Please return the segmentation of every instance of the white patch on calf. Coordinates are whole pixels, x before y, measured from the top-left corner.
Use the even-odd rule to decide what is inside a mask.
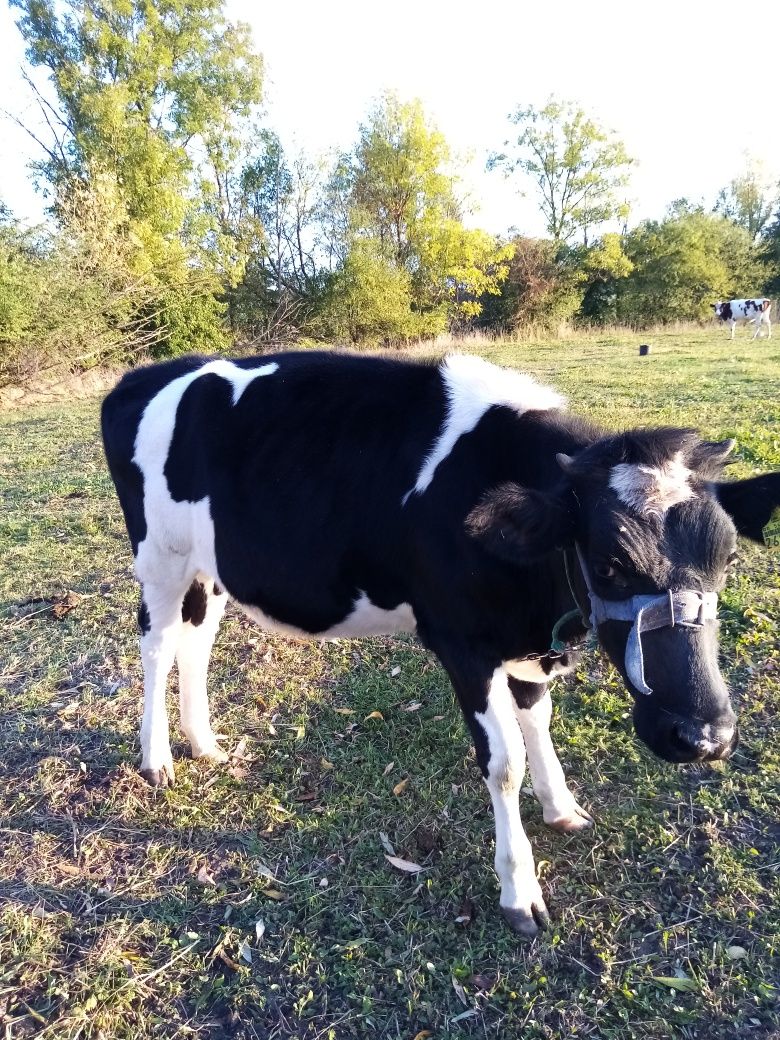
[[[174,433],[178,405],[187,387],[202,375],[216,374],[232,384],[234,405],[253,378],[272,374],[279,367],[275,362],[253,369],[243,369],[220,358],[168,383],[146,406],[137,431],[133,460],[142,472],[147,536],[138,546],[135,563],[136,574],[143,587],[143,596],[149,612],[150,628],[140,639],[144,674],[144,712],[141,730],[142,770],[149,775],[165,771],[172,781],[173,771],[165,697],[166,681],[179,645],[183,625],[181,615],[182,598],[196,573],[219,580],[216,565],[214,531],[208,496],[197,502],[177,502],[172,499],[164,471]],[[186,719],[198,744],[199,739],[207,740],[207,702],[195,708],[197,719]],[[190,706],[189,699],[195,673],[185,676],[183,695],[186,701],[185,718]],[[185,642],[183,671],[187,673],[190,663]],[[195,671],[204,671],[208,660],[194,664]],[[205,641],[204,635],[195,629],[191,639]]]
[[[415,633],[417,625],[415,616],[410,605],[403,602],[393,609],[387,610],[374,605],[362,589],[349,614],[344,619],[327,629],[316,632],[310,632],[277,620],[257,607],[244,604],[238,604],[247,615],[264,629],[300,639],[325,639],[356,638],[379,635],[390,635],[402,633]]]
[[[493,406],[507,406],[519,414],[533,410],[545,410],[565,407],[566,401],[558,392],[538,382],[529,375],[509,369],[502,369],[477,356],[451,355],[442,362],[440,369],[448,400],[447,414],[438,437],[420,470],[414,486],[402,499],[404,505],[413,492],[420,494],[430,485],[437,467],[450,453],[460,437],[474,429],[484,414]]]
[[[563,664],[560,659],[554,659],[550,672],[545,672],[538,660],[517,660],[504,662],[504,668],[511,677],[521,681],[533,683],[546,683],[556,676],[569,673],[574,667],[573,663]]]
[[[691,471],[684,465],[680,452],[659,467],[622,463],[615,465],[610,472],[609,485],[623,503],[636,512],[661,514],[673,506],[696,496],[690,485]]]
[[[147,405],[138,427],[133,460],[142,472],[144,484],[144,508],[147,524],[147,538],[139,545],[136,560],[136,573],[140,583],[153,582],[163,576],[174,583],[200,572],[218,580],[214,547],[214,531],[208,496],[197,502],[173,501],[164,472],[175,429],[177,409],[183,395],[192,382],[204,375],[215,374],[231,383],[233,390],[233,404],[237,402],[249,383],[256,378],[272,374],[279,366],[273,363],[250,369],[243,369],[226,360],[218,359],[174,380],[163,388]]]

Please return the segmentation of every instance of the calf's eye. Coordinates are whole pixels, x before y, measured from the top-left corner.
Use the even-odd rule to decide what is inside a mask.
[[[606,581],[612,580],[616,577],[617,573],[616,569],[607,563],[595,564],[594,571],[595,575],[599,578]]]

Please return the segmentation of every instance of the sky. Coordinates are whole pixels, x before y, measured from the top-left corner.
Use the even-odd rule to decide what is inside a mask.
[[[253,0],[227,0],[227,17],[248,22],[265,63],[265,122],[279,133],[286,146],[312,155],[349,148],[373,98],[394,89],[402,99],[419,98],[455,153],[464,191],[478,208],[468,222],[499,234],[514,226],[527,235],[544,233],[532,192],[524,196],[522,179],[484,170],[488,153],[501,148],[512,129],[506,116],[519,105],[542,105],[550,94],[575,101],[622,139],[637,163],[631,178],[632,220],[661,216],[671,200],[683,196],[711,205],[719,189],[744,169],[746,152],[764,163],[774,179],[780,178],[780,135],[776,131],[778,81],[773,43],[780,34],[780,4],[775,0],[754,0],[745,19],[720,0],[657,0],[653,3],[607,0],[488,1],[481,3],[437,0],[260,2]],[[27,164],[40,153],[28,135],[7,118],[0,121],[0,198],[27,222],[41,218],[44,202],[32,186]],[[21,74],[24,50],[10,9],[0,7],[0,107],[37,130],[41,126]]]

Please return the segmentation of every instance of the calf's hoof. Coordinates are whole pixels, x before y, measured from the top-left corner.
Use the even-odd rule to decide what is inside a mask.
[[[175,783],[175,775],[172,766],[164,766],[155,769],[149,768],[140,770],[140,774],[147,783],[153,787],[172,787]]]
[[[193,759],[206,760],[218,764],[224,764],[228,762],[230,756],[215,743],[213,745],[209,745],[202,748],[198,747],[192,747],[191,754]]]
[[[594,826],[594,821],[592,816],[588,812],[574,802],[571,812],[567,814],[545,822],[550,828],[560,833],[566,834],[575,833],[590,828]]]
[[[536,902],[531,904],[530,909],[520,908],[513,908],[501,906],[501,911],[510,928],[517,933],[529,937],[535,937],[540,930],[547,930],[551,924],[549,914],[543,902]]]

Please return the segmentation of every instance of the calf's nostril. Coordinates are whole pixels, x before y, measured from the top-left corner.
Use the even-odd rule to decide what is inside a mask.
[[[674,749],[685,754],[688,757],[698,757],[702,752],[697,741],[691,739],[690,735],[682,724],[676,724],[671,727],[669,735],[670,743]]]

